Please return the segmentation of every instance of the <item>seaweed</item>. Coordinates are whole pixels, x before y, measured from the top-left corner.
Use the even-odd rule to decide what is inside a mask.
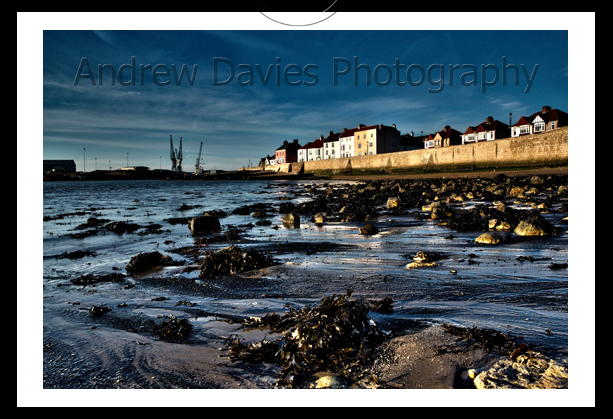
[[[199,278],[212,278],[218,276],[236,274],[271,266],[276,262],[269,256],[264,255],[253,249],[245,250],[236,246],[230,246],[215,252],[207,252],[200,266]]]
[[[259,319],[250,318],[243,320],[242,325],[246,328],[268,328],[271,332],[280,333],[282,337],[274,341],[265,340],[245,345],[234,335],[227,339],[226,343],[229,347],[229,357],[231,361],[259,362],[275,363],[283,368],[277,382],[277,386],[299,387],[315,374],[325,372],[342,376],[348,381],[355,380],[351,373],[358,367],[365,364],[373,348],[383,341],[383,335],[368,313],[372,308],[388,310],[391,305],[391,299],[385,299],[371,303],[366,303],[359,300],[350,300],[353,290],[348,290],[345,294],[322,298],[321,305],[312,308],[294,309],[285,315],[269,314]]]

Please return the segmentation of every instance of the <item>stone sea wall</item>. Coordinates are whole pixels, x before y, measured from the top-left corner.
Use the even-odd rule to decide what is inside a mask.
[[[534,135],[463,145],[431,149],[414,150],[376,155],[292,163],[267,167],[267,170],[283,172],[298,172],[322,174],[329,173],[352,173],[380,171],[390,172],[395,171],[428,171],[467,170],[553,166],[568,165],[568,126],[547,132]]]

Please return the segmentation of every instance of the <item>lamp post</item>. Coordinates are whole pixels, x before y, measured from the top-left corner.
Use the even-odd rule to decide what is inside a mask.
[[[129,167],[129,151],[127,154],[127,166],[125,167]]]
[[[85,148],[83,148],[84,154],[84,166],[83,173],[85,173]]]
[[[509,125],[510,131],[512,134],[512,113],[509,113]]]

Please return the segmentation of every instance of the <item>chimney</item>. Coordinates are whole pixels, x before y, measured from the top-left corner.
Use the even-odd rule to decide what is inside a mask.
[[[488,116],[486,120],[487,123],[489,123],[493,122],[493,118],[492,116]]]
[[[362,129],[365,125],[362,124],[358,124],[358,129]]]
[[[342,132],[345,133],[347,130],[347,128],[343,128]]]
[[[411,137],[414,137],[414,133],[415,132],[411,131]]]
[[[450,126],[449,125],[445,126],[445,127],[444,131],[448,131],[450,128]]]
[[[298,139],[294,139],[293,142],[294,144],[298,144]]]
[[[542,111],[542,113],[545,113],[551,110],[551,107],[549,106],[543,106]]]
[[[391,127],[396,128],[396,125],[394,124],[391,125],[393,126]]]

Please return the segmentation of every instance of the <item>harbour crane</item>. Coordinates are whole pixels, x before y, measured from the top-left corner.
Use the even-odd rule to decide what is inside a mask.
[[[201,174],[202,173],[202,169],[200,167],[200,162],[202,149],[203,143],[201,142],[198,156],[196,160],[196,166],[195,164],[196,169],[195,173],[197,174]]]
[[[177,157],[177,171],[180,172],[182,171],[182,161],[183,157],[182,150],[182,137],[180,137],[180,145],[178,153],[176,159]]]
[[[177,160],[174,147],[173,146],[172,135],[170,135],[170,156],[172,164],[172,172],[177,171]]]

